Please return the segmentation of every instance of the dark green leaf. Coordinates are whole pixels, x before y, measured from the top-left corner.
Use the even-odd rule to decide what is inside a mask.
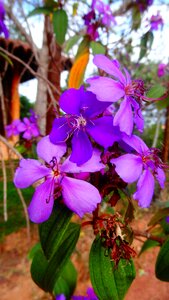
[[[138,6],[133,6],[132,13],[132,30],[136,30],[140,27],[141,21],[141,14],[139,9]]]
[[[44,281],[45,285],[45,289],[49,291],[50,292],[52,292],[59,277],[68,260],[74,249],[76,244],[79,237],[80,229],[80,224],[70,223],[63,237],[62,238],[62,242],[53,255],[49,261],[48,266],[47,265]]]
[[[159,280],[169,282],[169,238],[162,246],[158,255],[156,263],[155,270],[156,276]]]
[[[110,256],[105,254],[105,248],[101,244],[100,238],[96,238],[91,247],[89,262],[90,274],[92,285],[99,299],[104,300],[122,300],[132,282],[135,277],[135,271],[134,266],[132,261],[121,260],[119,263],[118,268],[115,268],[113,264],[110,259]]]
[[[165,217],[169,215],[169,208],[164,208],[160,210],[153,216],[148,224],[148,226],[153,226],[157,224]]]
[[[152,32],[150,31],[149,31],[143,35],[141,39],[140,47],[140,51],[139,60],[141,60],[147,53],[147,51],[149,48],[150,50],[153,42],[154,37]]]
[[[93,55],[100,54],[105,54],[106,52],[106,50],[105,45],[104,47],[101,43],[93,41],[90,43],[90,46],[92,50]]]
[[[64,268],[54,287],[53,294],[54,292],[54,295],[64,294],[67,298],[71,298],[70,297],[73,293],[76,286],[77,278],[77,272],[74,266],[70,260],[68,260],[68,262]]]
[[[45,288],[44,281],[44,279],[46,272],[48,264],[48,262],[46,258],[41,249],[39,249],[34,256],[31,267],[31,274],[32,278],[37,285],[45,291],[48,291],[48,288]]]
[[[78,42],[81,37],[80,35],[75,35],[71,37],[66,41],[65,49],[64,49],[66,53]]]
[[[72,216],[72,211],[69,210],[65,205],[60,203],[56,201],[54,207],[53,212],[48,221],[43,223],[39,225],[39,231],[40,239],[42,246],[44,252],[47,258],[50,258],[56,250],[57,249],[68,226],[71,218]]]
[[[159,242],[157,241],[148,239],[148,240],[145,241],[140,251],[139,255],[140,255],[145,251],[149,249],[154,247],[159,246]]]
[[[31,249],[28,253],[28,256],[27,256],[29,260],[32,260],[33,259],[35,255],[38,250],[42,250],[41,245],[40,243],[36,243]]]
[[[60,45],[62,45],[64,43],[68,25],[68,18],[66,13],[65,10],[61,9],[54,11],[53,16],[53,27],[55,35],[56,42]]]
[[[52,13],[53,9],[51,7],[45,6],[43,7],[38,7],[34,9],[29,13],[27,17],[29,17],[41,14],[47,15],[51,15],[49,14]]]

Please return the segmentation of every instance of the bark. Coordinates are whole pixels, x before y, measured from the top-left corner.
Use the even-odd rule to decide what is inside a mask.
[[[35,112],[40,116],[39,121],[39,127],[42,134],[43,135],[47,134],[46,133],[46,120],[47,100],[47,83],[48,82],[43,79],[44,78],[47,78],[48,70],[48,59],[49,55],[47,41],[46,29],[47,19],[49,17],[45,16],[44,28],[43,37],[43,43],[41,51],[40,49],[39,60],[39,65],[38,72],[43,78],[40,78],[38,80],[37,94],[35,106]]]

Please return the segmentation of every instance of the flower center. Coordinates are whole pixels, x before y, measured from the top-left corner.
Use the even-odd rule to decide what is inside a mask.
[[[141,80],[133,80],[130,84],[125,87],[125,92],[127,96],[132,96],[136,98],[136,100],[140,100],[144,94],[145,93],[144,82]]]

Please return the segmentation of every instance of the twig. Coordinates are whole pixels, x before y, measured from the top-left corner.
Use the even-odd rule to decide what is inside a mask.
[[[133,230],[133,232],[134,236],[138,236],[145,237],[145,238],[153,240],[158,242],[162,245],[165,241],[166,239],[164,238],[152,235],[148,232],[142,232],[137,230]]]
[[[8,142],[6,138],[4,138],[1,134],[0,136],[0,141],[2,141],[12,152],[16,154],[16,156],[20,159],[24,158],[23,157],[12,145]]]

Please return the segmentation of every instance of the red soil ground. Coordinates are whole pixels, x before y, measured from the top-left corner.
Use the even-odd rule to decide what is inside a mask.
[[[26,229],[21,229],[19,232],[8,235],[0,247],[1,252],[0,263],[1,267],[0,272],[0,286],[1,284],[0,299],[3,300],[44,300],[51,299],[49,295],[46,294],[35,285],[32,280],[29,272],[30,262],[27,257],[28,249],[37,242],[37,231],[36,227],[32,227],[32,236],[31,245],[28,246],[26,234]],[[169,300],[169,284],[165,282],[162,282],[156,279],[154,273],[154,267],[159,248],[157,247],[143,253],[140,257],[134,259],[137,272],[137,275],[124,300]],[[93,238],[92,232],[90,228],[86,228],[81,234],[76,250],[72,257],[74,263],[79,274],[77,288],[74,294],[85,294],[86,288],[91,285],[90,283],[88,267],[88,259],[89,251]],[[150,216],[145,215],[144,219],[139,220],[134,224],[135,228],[142,230],[146,229],[147,220]],[[136,252],[138,253],[142,245],[140,241],[135,241],[133,246]]]

